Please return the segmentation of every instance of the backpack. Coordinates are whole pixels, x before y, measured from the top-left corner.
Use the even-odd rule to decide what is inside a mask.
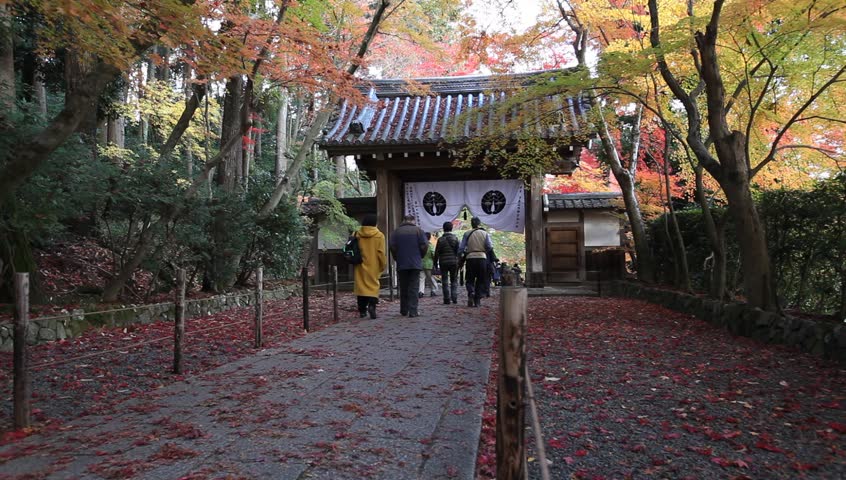
[[[359,245],[358,237],[354,234],[349,237],[342,250],[343,257],[346,262],[354,265],[361,264],[363,261]]]

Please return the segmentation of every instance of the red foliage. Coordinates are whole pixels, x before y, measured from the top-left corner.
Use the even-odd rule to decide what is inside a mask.
[[[582,298],[530,299],[527,341],[527,355],[553,478],[837,478],[846,450],[846,426],[842,422],[846,398],[846,376],[843,369],[801,352],[732,335],[706,322],[650,304],[633,300]],[[477,466],[477,480],[495,478],[494,422],[496,367],[491,375]],[[528,455],[537,459],[529,464],[531,477],[538,461],[534,436],[527,432]]]
[[[57,428],[63,422],[86,415],[109,413],[120,403],[162,386],[205,371],[255,352],[253,345],[253,307],[245,307],[207,316],[187,319],[184,358],[184,375],[171,375],[173,323],[167,322],[134,325],[126,328],[107,328],[91,330],[76,338],[29,347],[32,384],[33,413],[39,429]],[[292,297],[286,300],[266,302],[263,326],[265,347],[280,345],[303,335],[301,297]],[[311,328],[317,330],[330,323],[332,316],[331,296],[316,291],[310,296]],[[194,426],[162,419],[162,425],[168,428],[168,438],[197,439],[205,434]],[[0,356],[0,397],[11,398],[12,354],[4,351]],[[343,294],[339,300],[345,316],[356,310],[354,296]],[[154,402],[129,407],[138,413],[149,414],[159,409]],[[0,443],[9,443],[26,436],[28,432],[5,433]],[[11,429],[11,416],[2,416],[0,420],[0,431]]]

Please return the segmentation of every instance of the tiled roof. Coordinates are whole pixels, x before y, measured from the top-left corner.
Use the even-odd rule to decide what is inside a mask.
[[[363,108],[344,100],[319,143],[324,148],[348,146],[433,145],[448,143],[458,143],[493,128],[505,126],[520,114],[525,118],[543,119],[547,126],[541,126],[540,122],[523,122],[521,128],[528,130],[535,129],[542,138],[568,138],[578,133],[585,120],[586,107],[580,100],[560,95],[551,95],[544,98],[516,104],[506,114],[489,107],[511,100],[521,87],[547,80],[557,72],[538,72],[530,74],[499,76],[447,77],[408,80],[376,80],[367,85],[369,101]],[[478,110],[479,114],[467,115],[472,110]]]
[[[545,195],[545,202],[550,210],[577,209],[604,209],[617,208],[617,204],[616,200],[621,198],[621,194],[614,192],[601,192],[597,193],[552,194]]]

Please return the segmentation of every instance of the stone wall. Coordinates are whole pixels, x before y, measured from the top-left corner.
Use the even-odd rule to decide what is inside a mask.
[[[734,334],[752,338],[763,342],[788,345],[824,358],[846,363],[846,323],[816,322],[812,320],[783,316],[741,303],[724,303],[711,299],[669,290],[654,288],[630,282],[619,281],[613,282],[603,289],[603,294],[638,299],[661,305],[675,311],[693,315],[712,324],[725,328]]]
[[[36,318],[31,318],[27,330],[27,344],[32,345],[58,340],[75,337],[87,330],[100,327],[118,327],[141,323],[151,323],[159,321],[173,321],[175,305],[172,302],[115,309],[102,312],[98,311],[86,312],[81,308],[64,315]],[[186,318],[209,315],[235,308],[255,305],[255,292],[246,292],[242,294],[225,295],[186,301]],[[301,294],[301,285],[297,284],[263,292],[265,301],[286,299],[291,296]],[[0,351],[13,351],[13,326],[9,323],[0,323]]]

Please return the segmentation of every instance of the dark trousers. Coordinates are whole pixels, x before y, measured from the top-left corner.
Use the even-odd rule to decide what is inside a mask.
[[[489,284],[488,275],[488,262],[486,258],[471,259],[467,259],[465,266],[466,270],[466,274],[465,281],[468,294],[468,303],[471,299],[477,305],[479,305],[481,297],[485,295],[485,285]]]
[[[457,302],[458,286],[457,264],[452,266],[441,266],[441,279],[443,296],[445,302],[451,300],[453,303]]]
[[[364,314],[368,313],[368,307],[371,303],[375,306],[378,302],[378,300],[376,297],[362,296],[357,296],[357,300],[358,310],[360,314]]]
[[[418,311],[418,298],[420,270],[399,270],[398,274],[400,305],[400,312],[403,316],[412,314],[417,315]]]

